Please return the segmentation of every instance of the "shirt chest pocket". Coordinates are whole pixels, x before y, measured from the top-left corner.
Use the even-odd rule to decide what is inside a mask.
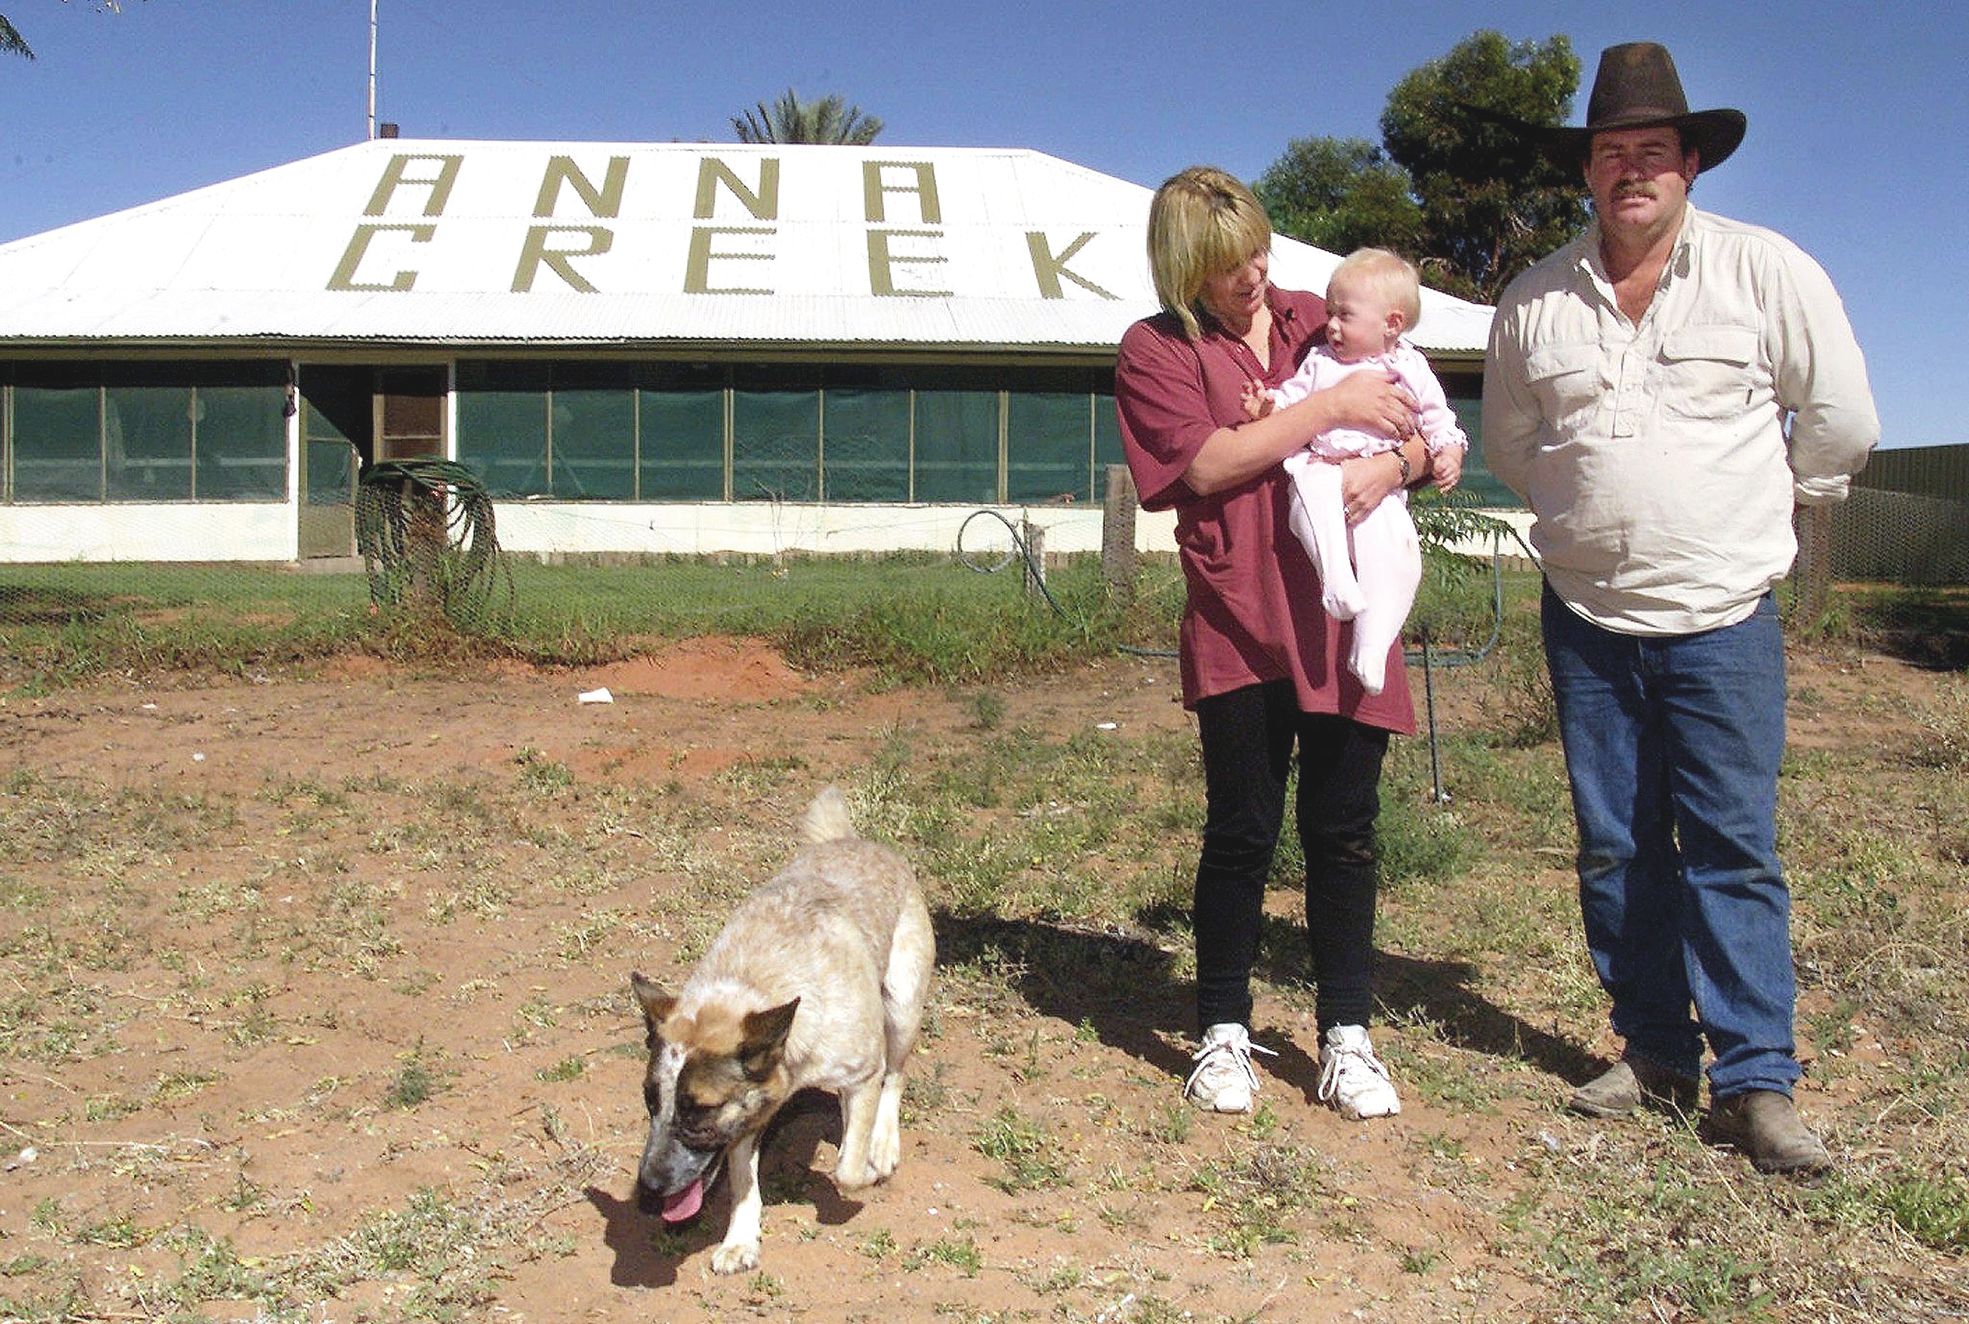
[[[1751,406],[1759,376],[1759,334],[1752,327],[1720,325],[1683,328],[1665,335],[1659,357],[1655,397],[1660,408],[1668,414],[1685,418],[1716,419],[1741,415]]]
[[[1563,430],[1580,424],[1606,397],[1608,386],[1601,368],[1599,348],[1591,343],[1544,346],[1534,350],[1526,357],[1526,376],[1544,417],[1551,426]]]

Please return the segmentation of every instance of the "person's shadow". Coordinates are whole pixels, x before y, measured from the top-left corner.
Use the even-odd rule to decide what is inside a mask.
[[[1374,977],[1376,1001],[1389,1009],[1412,1009],[1440,1028],[1443,1041],[1455,1047],[1504,1059],[1524,1061],[1572,1084],[1584,1083],[1603,1066],[1589,1051],[1554,1030],[1542,1029],[1492,1003],[1472,987],[1477,971],[1469,962],[1418,958],[1377,950]],[[1304,982],[1309,965],[1304,926],[1268,915],[1257,968],[1270,982]]]
[[[1192,1065],[1186,1043],[1193,1036],[1193,984],[1173,978],[1176,952],[1191,939],[1176,925],[1184,917],[1170,907],[1145,912],[1137,925],[1071,925],[982,914],[935,916],[940,964],[973,963],[1004,972],[1018,994],[1036,1011],[1091,1031],[1100,1041],[1180,1080]],[[1576,1043],[1499,1008],[1472,988],[1476,969],[1467,962],[1419,959],[1383,951],[1377,954],[1377,1000],[1391,1007],[1413,1008],[1441,1028],[1444,1040],[1460,1048],[1530,1063],[1569,1082],[1585,1081],[1596,1071],[1596,1059]],[[1295,921],[1267,916],[1253,974],[1279,986],[1305,983],[1308,969],[1306,931]],[[1266,1071],[1313,1099],[1318,1088],[1317,1046],[1264,1035],[1279,1057],[1265,1059]]]
[[[1849,608],[1874,647],[1919,668],[1942,671],[1961,671],[1969,667],[1969,603],[1945,589],[1914,588],[1872,599],[1862,597]]]
[[[676,1283],[680,1263],[720,1244],[730,1219],[730,1184],[722,1169],[697,1216],[676,1225],[662,1223],[656,1204],[635,1187],[633,1173],[625,1176],[632,1189],[626,1198],[592,1185],[583,1192],[604,1221],[603,1243],[615,1254],[609,1277],[614,1286],[663,1287]],[[793,1096],[768,1125],[760,1146],[760,1184],[765,1206],[808,1200],[813,1203],[818,1221],[829,1226],[845,1223],[864,1207],[860,1202],[842,1197],[828,1172],[811,1169],[822,1140],[839,1144],[841,1118],[834,1094],[808,1089]]]

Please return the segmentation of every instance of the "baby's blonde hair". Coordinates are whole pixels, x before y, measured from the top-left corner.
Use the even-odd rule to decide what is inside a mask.
[[[1193,166],[1166,180],[1154,194],[1148,219],[1147,248],[1153,283],[1162,307],[1179,318],[1189,339],[1199,339],[1198,300],[1207,280],[1251,260],[1254,255],[1270,250],[1272,232],[1266,213],[1248,187],[1235,177],[1216,167]]]
[[[1421,315],[1419,273],[1414,265],[1391,251],[1379,248],[1368,247],[1358,249],[1346,256],[1334,270],[1329,281],[1329,291],[1339,284],[1357,282],[1371,290],[1404,316],[1405,330],[1413,330]]]

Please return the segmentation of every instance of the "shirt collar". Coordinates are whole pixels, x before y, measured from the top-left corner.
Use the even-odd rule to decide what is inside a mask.
[[[1664,268],[1664,274],[1686,275],[1691,266],[1690,259],[1706,226],[1704,215],[1689,202],[1685,205],[1683,222]],[[1584,233],[1573,241],[1574,249],[1572,264],[1574,269],[1600,284],[1611,285],[1611,279],[1605,268],[1601,254],[1600,227],[1597,217]]]
[[[1685,219],[1677,239],[1676,247],[1671,253],[1667,268],[1676,277],[1686,277],[1692,268],[1694,252],[1700,247],[1701,238],[1707,228],[1706,219],[1691,203],[1685,207]]]

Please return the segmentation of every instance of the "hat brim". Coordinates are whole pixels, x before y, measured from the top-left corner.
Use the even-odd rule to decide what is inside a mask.
[[[1697,152],[1699,173],[1721,164],[1739,147],[1747,130],[1747,117],[1739,110],[1723,108],[1666,117],[1642,117],[1612,120],[1589,127],[1559,127],[1525,126],[1548,156],[1569,168],[1576,168],[1586,157],[1594,135],[1611,131],[1671,126],[1679,130],[1686,146]]]
[[[1747,118],[1740,110],[1723,108],[1665,117],[1656,116],[1614,120],[1589,127],[1537,125],[1495,110],[1462,103],[1458,107],[1471,119],[1510,131],[1568,172],[1579,169],[1588,152],[1593,134],[1615,130],[1669,126],[1679,128],[1686,144],[1698,151],[1698,172],[1709,170],[1727,159],[1740,145],[1747,130]]]

